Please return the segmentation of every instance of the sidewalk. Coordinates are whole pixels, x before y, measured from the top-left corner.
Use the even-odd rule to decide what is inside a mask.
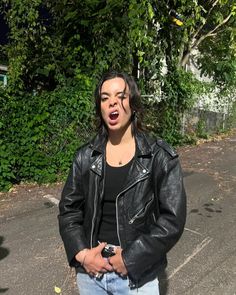
[[[236,132],[229,137],[222,140],[179,149],[180,157],[184,173],[184,178],[188,199],[188,216],[184,233],[180,241],[169,253],[169,265],[165,275],[161,282],[162,295],[223,295],[236,295],[236,205],[235,201],[236,183]],[[8,295],[18,294],[23,295],[50,295],[56,294],[54,288],[56,286],[62,289],[61,295],[78,295],[75,284],[73,271],[67,265],[65,254],[58,232],[57,217],[58,209],[57,204],[63,183],[49,186],[26,185],[15,187],[13,191],[7,194],[0,194],[0,293]]]
[[[168,284],[168,290],[167,294],[176,295],[184,294],[189,295],[203,295],[207,294],[222,295],[232,295],[236,294],[236,216],[236,206],[235,201],[236,193],[236,135],[235,133],[230,137],[220,141],[205,143],[199,146],[190,147],[186,147],[180,151],[180,155],[185,177],[184,179],[188,198],[188,215],[185,230],[182,238],[173,250],[169,253]]]

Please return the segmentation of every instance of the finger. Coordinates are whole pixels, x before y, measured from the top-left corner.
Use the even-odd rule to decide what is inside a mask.
[[[107,243],[104,242],[100,243],[97,247],[93,248],[96,249],[97,252],[101,252],[105,247]]]
[[[108,258],[101,258],[103,259],[102,268],[103,268],[107,271],[112,271],[113,269],[113,268],[109,263]]]
[[[110,265],[116,264],[118,260],[119,256],[116,254],[113,256],[108,258],[108,261]]]
[[[122,251],[123,250],[119,247],[116,247],[114,251],[116,253],[114,254],[119,254],[120,255]]]
[[[105,270],[106,268],[106,271],[113,271],[113,269],[112,264],[111,266],[108,262],[104,267]]]
[[[107,259],[109,264],[112,266],[112,257],[108,257]]]
[[[109,266],[106,266],[104,267],[99,271],[105,273],[114,271],[113,267]]]
[[[115,254],[120,253],[124,250],[119,246],[116,246],[114,249]]]

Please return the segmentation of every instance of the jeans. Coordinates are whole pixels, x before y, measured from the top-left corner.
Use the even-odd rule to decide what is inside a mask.
[[[126,277],[120,277],[117,273],[113,272],[107,272],[100,278],[96,278],[87,274],[77,273],[77,283],[79,290],[79,295],[135,295],[133,294],[142,295],[160,295],[159,290],[159,284],[158,279],[156,279],[147,283],[143,286],[139,288],[133,289],[131,290],[129,287],[129,279]]]

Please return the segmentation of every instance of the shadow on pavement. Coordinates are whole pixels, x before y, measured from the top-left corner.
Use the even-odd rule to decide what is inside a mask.
[[[10,251],[6,248],[1,247],[2,243],[3,243],[4,239],[1,235],[0,238],[0,260],[4,259],[7,255],[8,256],[9,252]]]
[[[168,290],[168,283],[167,274],[165,269],[164,269],[160,271],[158,275],[159,284],[160,294],[161,295],[166,295]]]
[[[8,249],[1,246],[3,243],[4,239],[1,235],[0,238],[0,260],[4,259],[5,257],[9,255],[10,251]],[[3,293],[7,291],[9,289],[7,288],[0,288],[0,293]]]
[[[193,173],[194,175],[194,171],[184,171],[183,169],[183,177],[187,177],[192,175]]]

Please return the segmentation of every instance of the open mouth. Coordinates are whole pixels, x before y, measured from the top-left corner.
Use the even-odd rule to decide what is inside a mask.
[[[117,111],[113,111],[115,112],[110,113],[109,118],[112,120],[116,120],[118,118],[119,114]]]

